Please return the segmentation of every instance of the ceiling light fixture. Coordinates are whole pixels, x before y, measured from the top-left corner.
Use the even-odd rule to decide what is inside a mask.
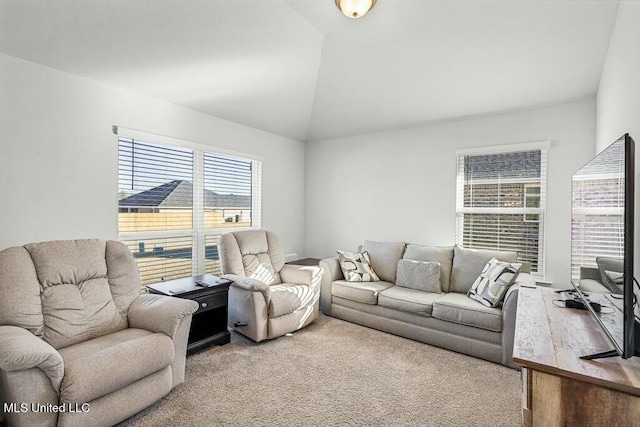
[[[360,18],[364,15],[375,6],[377,0],[335,0],[336,6],[341,10],[343,14],[349,18],[354,19]]]

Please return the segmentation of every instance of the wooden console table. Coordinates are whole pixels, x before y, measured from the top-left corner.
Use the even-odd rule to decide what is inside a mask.
[[[580,359],[581,356],[613,349],[612,345],[589,311],[561,308],[551,302],[559,298],[559,294],[550,289],[521,287],[519,291],[513,357],[514,361],[522,366],[523,393],[522,400],[523,426],[604,425],[608,426],[627,425],[640,425],[640,357],[625,359],[614,357],[589,361]]]

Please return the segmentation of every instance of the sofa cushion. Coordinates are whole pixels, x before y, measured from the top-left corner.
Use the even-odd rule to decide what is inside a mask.
[[[380,292],[378,298],[378,305],[397,310],[417,314],[423,316],[431,316],[432,312],[433,302],[444,295],[439,293],[425,292],[408,288],[404,288],[399,286],[394,286]]]
[[[508,289],[515,281],[520,271],[522,265],[518,263],[508,263],[500,261],[493,257],[485,266],[481,274],[476,280],[469,291],[467,296],[489,307],[497,307],[501,302]]]
[[[172,363],[174,358],[174,346],[170,337],[162,333],[154,333],[140,329],[128,328],[126,329],[66,347],[59,350],[64,362],[64,375],[60,390],[60,403],[84,403],[109,394],[164,368]]]
[[[469,298],[463,294],[451,292],[443,295],[433,302],[432,316],[437,319],[485,329],[491,331],[498,332],[502,332],[502,309],[487,307]]]
[[[510,251],[480,250],[470,249],[456,245],[454,249],[454,254],[449,291],[466,294],[483,270],[488,261],[495,258],[501,261],[512,263],[516,262],[518,253]]]
[[[408,244],[402,259],[406,259],[429,262],[439,262],[441,267],[440,281],[442,291],[448,292],[450,287],[450,278],[454,255],[454,246],[447,246],[439,247],[433,246],[424,246],[413,244]]]
[[[402,259],[398,263],[398,269],[397,273],[396,286],[413,289],[419,291],[441,293],[441,288],[440,277],[441,269],[440,264],[436,262],[427,262]]]
[[[373,269],[371,265],[369,256],[367,252],[355,253],[337,250],[338,259],[345,279],[350,282],[372,282],[380,280],[376,273]]]
[[[362,246],[362,251],[368,252],[371,262],[372,267],[381,280],[393,283],[395,283],[396,279],[397,266],[398,262],[402,257],[404,252],[405,246],[405,242],[377,242],[366,240]]]
[[[332,283],[332,295],[346,299],[373,305],[378,304],[378,293],[395,285],[392,283],[382,281],[374,282],[351,282],[340,280]]]
[[[283,284],[270,286],[270,297],[268,311],[269,318],[274,318],[289,314],[299,309],[314,304],[314,294],[308,285],[298,285],[287,283],[281,283]]]

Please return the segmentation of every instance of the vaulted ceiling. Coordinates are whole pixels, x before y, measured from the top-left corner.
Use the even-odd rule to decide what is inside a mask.
[[[309,141],[419,125],[427,122],[504,111],[570,100],[595,95],[616,16],[619,1],[603,0],[431,0],[379,0],[371,12],[359,20],[346,19],[329,0],[0,0],[0,52],[294,139]]]

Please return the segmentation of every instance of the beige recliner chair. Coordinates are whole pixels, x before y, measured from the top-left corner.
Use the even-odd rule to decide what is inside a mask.
[[[278,237],[272,232],[260,229],[229,233],[221,236],[218,246],[223,276],[235,282],[229,288],[228,319],[230,327],[257,342],[278,337],[305,327],[317,318],[319,311],[320,284],[323,270],[314,266],[285,265],[283,252]]]
[[[37,243],[0,250],[0,400],[8,426],[78,426],[113,425],[133,415],[168,393],[174,387],[184,381],[186,348],[192,314],[199,308],[195,301],[149,294],[140,295],[140,276],[132,254],[124,244],[116,241],[92,240],[76,240]]]

